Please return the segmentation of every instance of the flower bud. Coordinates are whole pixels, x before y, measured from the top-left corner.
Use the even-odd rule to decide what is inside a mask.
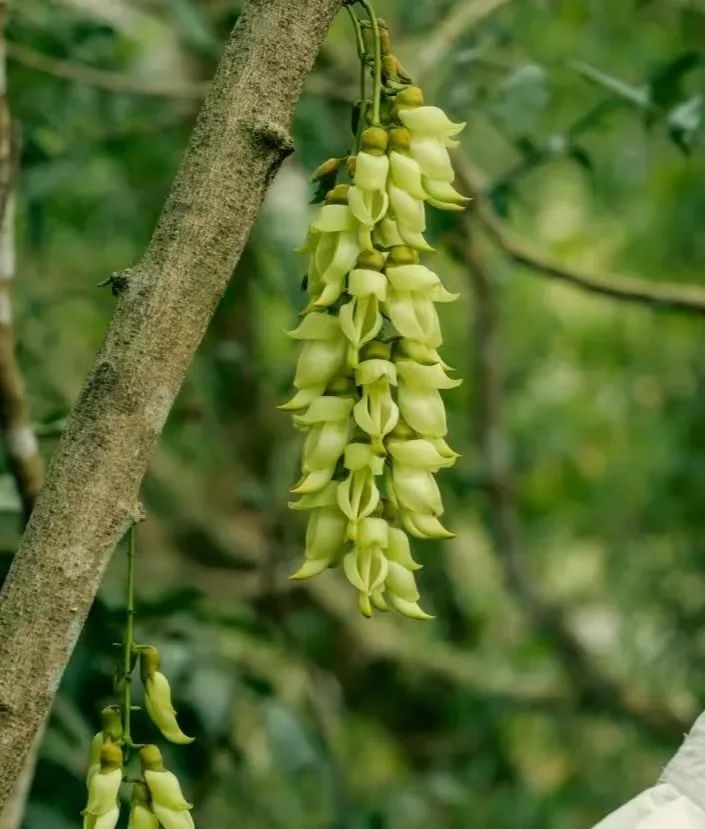
[[[394,128],[389,131],[389,137],[390,151],[405,153],[410,150],[411,136],[411,132],[405,127],[397,127],[399,128]]]
[[[360,144],[363,152],[378,155],[385,153],[389,142],[389,137],[387,131],[380,127],[369,127],[362,132],[360,140]]]
[[[325,203],[328,205],[343,205],[347,204],[347,196],[349,188],[349,185],[343,184],[338,184],[327,193],[325,197]]]
[[[379,271],[381,272],[384,268],[386,258],[381,252],[375,249],[370,249],[366,250],[363,250],[358,257],[356,264],[356,268],[370,270]]]
[[[140,671],[145,694],[145,707],[150,718],[168,740],[178,744],[187,744],[193,742],[194,738],[186,736],[178,725],[176,718],[176,712],[172,705],[170,685],[166,677],[160,671],[160,656],[156,647],[146,646],[140,650]]]
[[[387,266],[394,266],[419,263],[419,257],[417,252],[410,247],[402,246],[394,246],[389,252],[389,256],[387,262]]]
[[[330,158],[318,167],[311,176],[311,182],[316,182],[339,171],[346,159],[344,156],[339,158]]]
[[[422,90],[416,86],[409,86],[398,93],[395,99],[395,105],[398,110],[402,110],[412,108],[422,107],[424,103],[424,98]]]

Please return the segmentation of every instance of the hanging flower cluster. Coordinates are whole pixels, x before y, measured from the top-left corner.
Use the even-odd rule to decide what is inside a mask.
[[[127,611],[119,679],[122,698],[120,705],[110,705],[102,710],[102,727],[91,742],[86,782],[88,791],[87,803],[83,813],[83,829],[115,829],[120,817],[120,788],[126,781],[133,785],[127,829],[194,829],[194,822],[190,812],[192,805],[186,801],[174,774],[166,770],[160,750],[156,745],[136,745],[131,737],[131,713],[137,707],[132,704],[132,675],[138,660],[144,693],[144,707],[150,719],[166,739],[175,744],[186,744],[194,741],[180,729],[172,703],[170,683],[161,671],[159,650],[151,645],[140,645],[133,642],[135,541],[135,526],[131,530],[128,556]],[[138,750],[141,767],[141,778],[128,777],[127,772],[133,752]]]
[[[409,538],[448,538],[452,535],[442,523],[443,505],[435,474],[454,463],[458,455],[446,444],[446,413],[440,391],[458,386],[437,352],[443,341],[437,306],[458,298],[446,290],[437,275],[421,261],[419,254],[433,250],[426,240],[426,203],[443,210],[461,210],[467,200],[453,188],[454,175],[448,153],[465,124],[452,123],[440,108],[425,105],[422,90],[413,84],[390,48],[386,25],[373,17],[362,22],[347,4],[356,25],[361,59],[372,66],[375,86],[371,103],[362,94],[355,154],[324,163],[314,175],[324,199],[310,225],[304,252],[308,255],[307,290],[309,299],[300,324],[289,336],[302,343],[294,380],[296,394],[281,407],[294,412],[294,425],[305,432],[300,479],[293,489],[292,509],[309,511],[304,563],[292,578],[307,579],[340,562],[348,579],[358,592],[360,612],[369,617],[374,609],[395,611],[415,619],[431,618],[420,608],[415,573],[420,567],[411,555]],[[349,173],[350,184],[335,184],[342,171]]]

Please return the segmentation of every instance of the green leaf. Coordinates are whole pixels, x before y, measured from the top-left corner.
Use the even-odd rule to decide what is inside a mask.
[[[522,138],[530,134],[547,105],[551,96],[546,71],[540,66],[531,62],[520,67],[506,78],[501,86],[499,98],[492,106],[492,113],[507,133],[514,138]]]
[[[582,61],[572,61],[569,65],[577,72],[587,80],[644,111],[649,112],[655,108],[650,96],[649,87],[638,87],[632,86]]]

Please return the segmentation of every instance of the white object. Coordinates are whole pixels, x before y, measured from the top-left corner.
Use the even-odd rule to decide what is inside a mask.
[[[705,829],[705,713],[698,719],[677,753],[664,769],[658,784],[642,793],[597,824],[593,829]]]

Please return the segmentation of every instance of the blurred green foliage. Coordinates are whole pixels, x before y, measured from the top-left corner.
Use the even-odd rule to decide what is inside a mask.
[[[302,521],[286,511],[287,489],[294,479],[299,440],[275,405],[286,398],[296,354],[285,334],[301,304],[301,260],[291,251],[303,239],[308,215],[307,175],[323,159],[346,152],[356,68],[352,38],[343,15],[333,28],[296,114],[297,155],[281,171],[166,428],[143,491],[149,519],[140,531],[138,637],[161,646],[186,731],[199,742],[167,757],[195,801],[198,825],[276,829],[467,829],[579,829],[591,824],[654,780],[681,737],[678,727],[622,713],[624,699],[687,723],[699,710],[705,673],[705,364],[702,359],[702,320],[581,293],[518,268],[480,238],[499,298],[506,427],[516,463],[518,510],[528,578],[545,603],[558,605],[565,624],[589,654],[588,669],[611,678],[615,704],[580,687],[564,653],[517,597],[507,577],[506,552],[492,542],[474,425],[477,406],[473,296],[467,272],[442,243],[449,229],[438,221],[436,265],[464,299],[445,312],[448,333],[444,356],[467,381],[449,397],[452,442],[464,458],[443,480],[456,541],[419,546],[422,587],[437,618],[428,626],[388,618],[362,621],[338,572],[304,585],[287,582],[301,548]],[[515,0],[457,37],[421,78],[439,104],[470,124],[462,152],[490,175],[492,201],[520,233],[557,258],[601,272],[629,272],[657,281],[705,282],[703,123],[705,8],[698,0]],[[178,164],[199,105],[192,86],[209,78],[240,5],[232,0],[23,0],[12,5],[9,41],[78,68],[92,66],[147,84],[185,88],[184,95],[123,94],[10,62],[12,114],[22,127],[23,153],[19,191],[19,272],[15,291],[18,349],[47,458],[99,345],[115,300],[97,283],[140,258]],[[87,744],[111,691],[125,556],[118,550],[55,703],[28,812],[25,829],[66,829],[78,825]],[[466,0],[379,0],[379,13],[389,21],[400,56],[413,74],[416,61]],[[17,541],[17,507],[8,473],[0,481],[0,540],[8,562]]]

